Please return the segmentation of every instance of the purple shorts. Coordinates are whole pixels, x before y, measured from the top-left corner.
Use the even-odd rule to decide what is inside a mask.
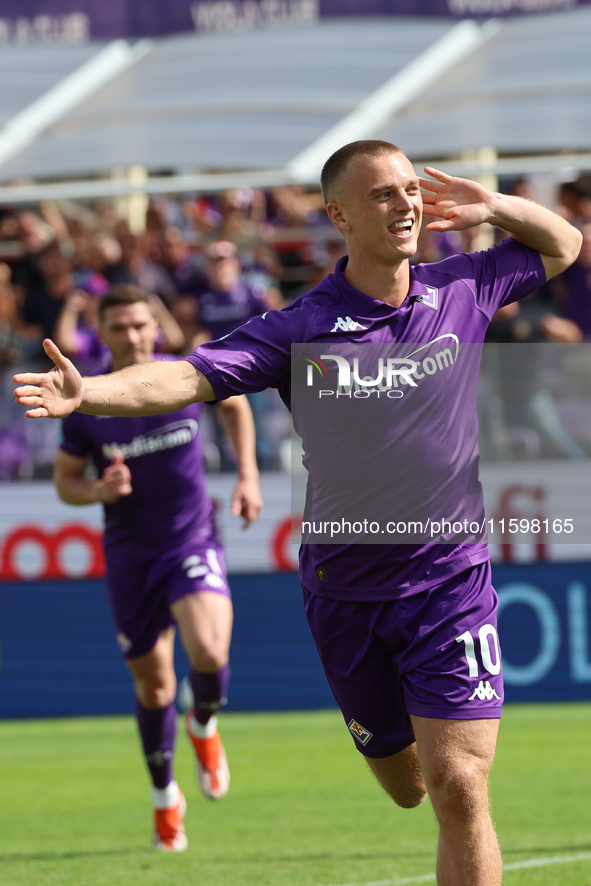
[[[160,554],[139,567],[123,568],[112,568],[107,565],[106,576],[107,589],[118,633],[117,640],[125,658],[131,659],[147,654],[154,646],[162,630],[175,623],[169,608],[174,602],[190,594],[209,591],[231,597],[227,579],[225,562],[221,545],[209,541],[188,543],[164,556]]]
[[[334,600],[320,597],[304,589],[304,601],[307,618],[332,690],[357,747],[366,756],[379,759],[397,753],[415,740],[410,715],[446,719],[500,719],[503,696],[502,668],[497,633],[497,596],[491,583],[490,562],[471,568],[427,591],[397,600],[366,603]]]

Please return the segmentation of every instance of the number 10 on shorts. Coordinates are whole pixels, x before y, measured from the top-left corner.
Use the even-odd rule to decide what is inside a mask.
[[[484,668],[492,675],[498,675],[501,668],[501,662],[497,632],[495,627],[490,624],[485,624],[478,630],[478,639],[480,646],[480,653]],[[469,671],[469,676],[473,678],[478,677],[479,671],[475,651],[475,639],[469,630],[456,638],[456,643],[464,643],[465,655]],[[494,656],[494,662],[491,653],[491,638]]]

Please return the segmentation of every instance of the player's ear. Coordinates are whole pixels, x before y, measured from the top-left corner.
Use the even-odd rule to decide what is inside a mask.
[[[327,214],[332,224],[344,233],[350,231],[350,226],[346,218],[343,208],[335,201],[332,201],[327,204],[326,209]]]

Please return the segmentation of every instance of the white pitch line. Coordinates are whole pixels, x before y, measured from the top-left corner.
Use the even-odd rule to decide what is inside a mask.
[[[553,865],[562,865],[571,864],[580,861],[591,861],[591,852],[571,855],[558,856],[535,858],[503,865],[503,870],[506,872],[525,869],[543,867]],[[435,874],[423,875],[398,879],[392,879],[375,881],[371,881],[363,883],[346,883],[338,884],[338,886],[412,886],[412,884],[435,882]]]
[[[512,863],[502,866],[505,871],[517,870],[525,868],[530,868],[543,867],[556,864],[568,864],[580,861],[591,860],[591,853],[580,853],[575,855],[563,856],[545,857]]]

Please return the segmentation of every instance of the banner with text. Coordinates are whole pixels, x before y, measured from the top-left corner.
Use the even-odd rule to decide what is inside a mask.
[[[131,714],[134,707],[132,683],[115,641],[115,633],[103,580],[0,582],[0,719],[105,714]],[[558,564],[500,564],[493,566],[493,579],[499,595],[499,632],[507,702],[591,701],[591,568],[588,562]],[[231,581],[235,612],[229,710],[276,710],[325,708],[335,705],[304,616],[301,591],[296,574],[268,574],[235,575]],[[489,636],[475,636],[471,653],[492,665]],[[189,671],[186,656],[177,642],[175,663],[179,680]],[[181,680],[178,702],[180,709],[188,705]],[[482,681],[475,691],[486,692],[486,681]]]
[[[591,543],[569,543],[567,534],[546,533],[547,521],[562,518],[581,526],[588,518],[588,503],[591,498],[591,486],[582,485],[579,465],[572,462],[542,461],[528,464],[488,465],[481,469],[488,518],[494,521],[489,543],[493,562],[558,561],[591,559]],[[52,483],[41,482],[0,484],[0,581],[101,577],[104,572],[102,548],[102,509],[100,505],[74,508],[59,501]],[[260,519],[245,532],[240,519],[231,517],[229,511],[234,482],[232,475],[210,476],[208,485],[216,507],[219,531],[226,549],[226,559],[230,573],[292,571],[297,569],[298,545],[292,542],[291,487],[290,475],[282,473],[263,473],[261,484],[265,504]]]
[[[94,0],[0,0],[0,42],[28,43],[33,42],[76,44],[94,40],[109,40],[119,38],[153,37],[169,34],[195,31],[200,32],[241,31],[262,27],[278,27],[310,23],[323,18],[357,16],[396,16],[474,18],[566,11],[591,2],[591,0],[168,0],[165,4],[157,0],[125,0],[111,5]]]

